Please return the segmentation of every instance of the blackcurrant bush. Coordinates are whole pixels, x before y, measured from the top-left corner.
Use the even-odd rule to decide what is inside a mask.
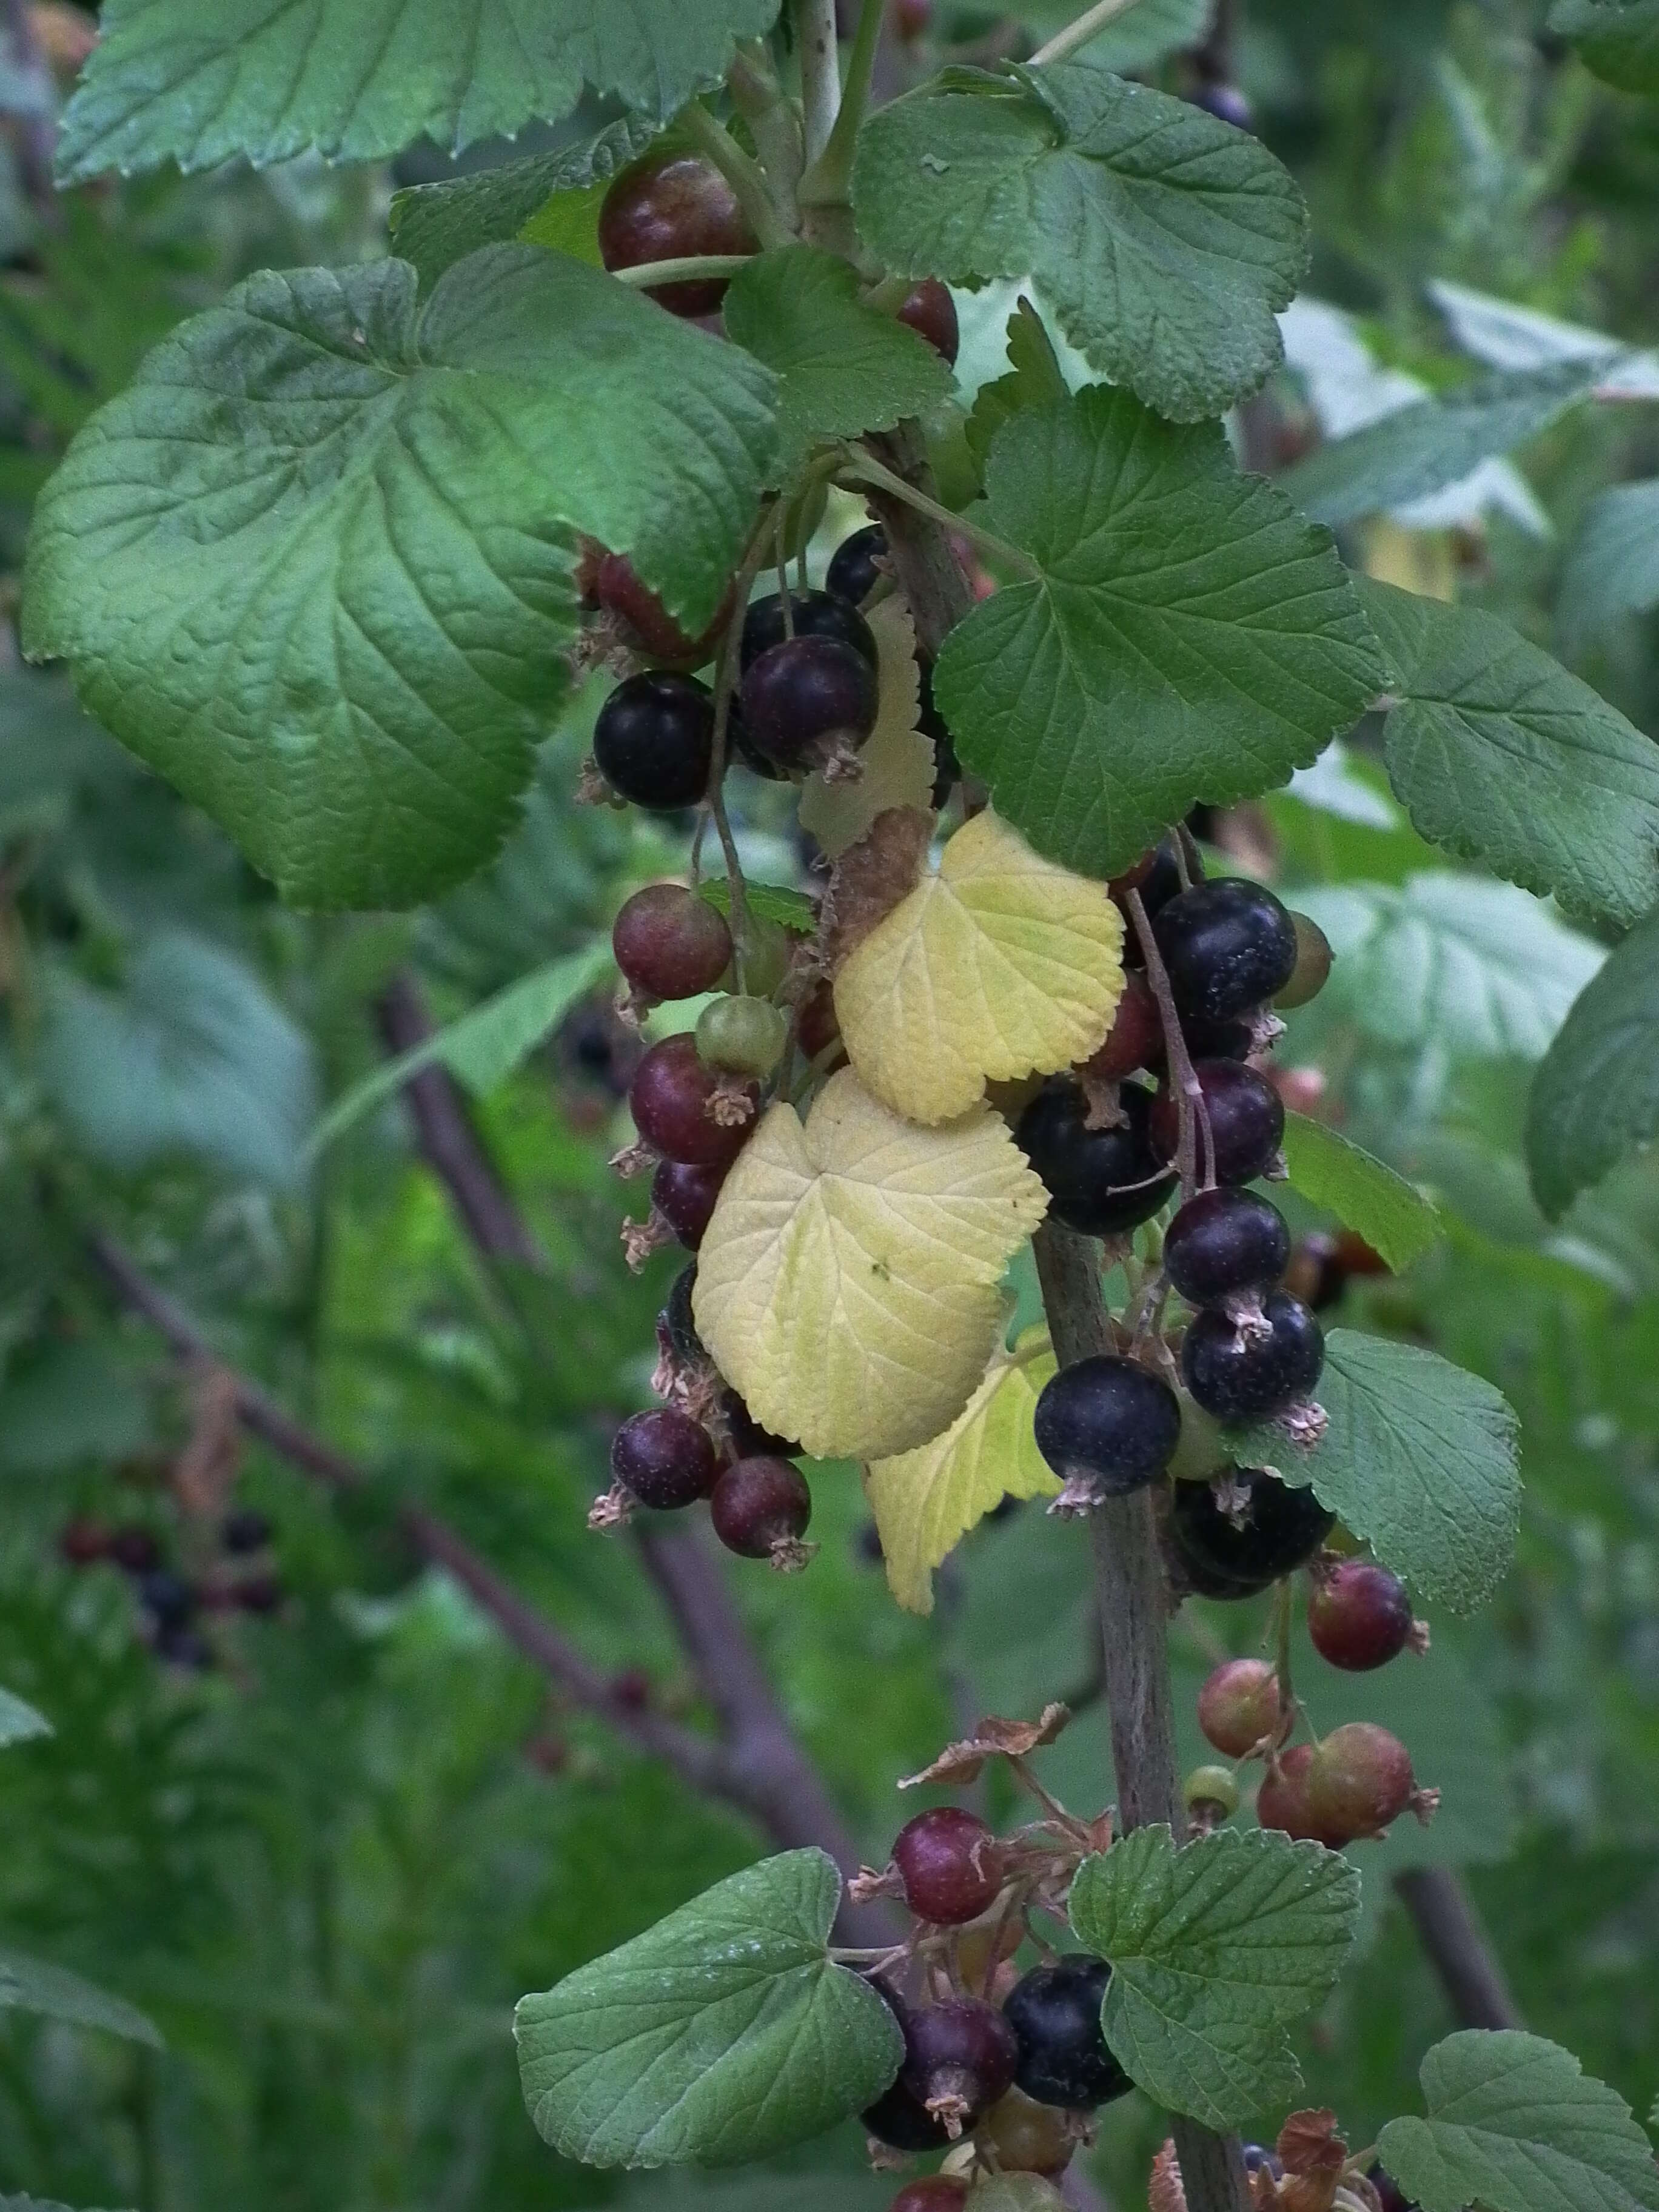
[[[885,572],[877,564],[885,560],[887,550],[886,533],[881,526],[872,524],[855,532],[841,544],[830,561],[825,577],[825,589],[856,607],[860,606]]]
[[[613,271],[671,258],[754,252],[758,244],[728,181],[713,164],[696,154],[648,157],[621,171],[606,192],[599,218],[599,243],[604,267]],[[730,280],[717,276],[651,287],[649,295],[674,313],[690,318],[717,310]]]
[[[141,1523],[129,1523],[117,1528],[111,1536],[108,1547],[109,1556],[126,1572],[136,1575],[146,1573],[161,1565],[161,1546],[151,1530]]]
[[[956,363],[960,342],[959,324],[955,302],[948,288],[937,278],[926,278],[911,289],[897,310],[897,319],[923,337],[951,366]]]
[[[1240,1184],[1256,1178],[1271,1164],[1283,1141],[1285,1104],[1270,1082],[1256,1069],[1231,1060],[1200,1060],[1194,1066],[1210,1128],[1207,1144],[1203,1119],[1198,1121],[1194,1141],[1199,1168],[1223,1184]],[[1179,1109],[1176,1091],[1167,1079],[1157,1094],[1151,1115],[1150,1133],[1154,1151],[1165,1160],[1175,1158],[1179,1139]]]
[[[1017,2042],[1016,2083],[1025,2094],[1040,2103],[1073,2110],[1091,2110],[1126,2093],[1133,2085],[1106,2045],[1101,2024],[1102,2007],[1111,1970],[1108,1961],[1071,1954],[1048,1966],[1036,1967],[1023,1977],[1006,1998],[1003,2012]]]
[[[994,1902],[1002,1886],[1005,1860],[994,1832],[983,1820],[965,1809],[944,1805],[918,1814],[900,1830],[892,1847],[892,1858],[902,1881],[906,1904],[917,1918],[941,1925],[958,1925],[975,1919]]]
[[[677,1510],[711,1494],[720,1469],[717,1454],[708,1431],[689,1415],[673,1407],[657,1407],[629,1416],[617,1431],[611,1450],[611,1473],[641,1504],[653,1510]]]
[[[1212,1486],[1197,1483],[1177,1484],[1172,1494],[1166,1534],[1193,1589],[1202,1595],[1230,1600],[1254,1595],[1307,1562],[1334,1526],[1334,1516],[1320,1504],[1311,1489],[1287,1485],[1266,1470],[1236,1471],[1231,1483],[1245,1493],[1242,1519],[1236,1520],[1218,1503]]]
[[[1264,1742],[1276,1743],[1285,1731],[1285,1717],[1276,1668],[1260,1659],[1241,1658],[1220,1662],[1206,1678],[1197,1696],[1197,1716],[1201,1733],[1216,1749],[1234,1759],[1245,1758]]]
[[[224,1550],[233,1554],[246,1554],[261,1549],[270,1541],[273,1533],[272,1525],[267,1516],[254,1508],[237,1508],[226,1516],[221,1528],[221,1541]]]
[[[1214,1304],[1236,1293],[1271,1285],[1281,1277],[1291,1256],[1291,1238],[1284,1218],[1270,1202],[1255,1194],[1239,1189],[1222,1188],[1199,1192],[1177,1211],[1165,1234],[1163,1262],[1177,1291],[1194,1305]]]
[[[731,994],[713,999],[699,1016],[695,1035],[698,1054],[710,1068],[757,1077],[768,1074],[781,1057],[788,1038],[788,1018],[781,1008],[768,999],[748,994]]]
[[[1306,1769],[1304,1793],[1308,1815],[1332,1847],[1382,1832],[1409,1807],[1419,1804],[1431,1807],[1433,1794],[1419,1792],[1407,1748],[1389,1731],[1372,1723],[1353,1722],[1337,1728],[1314,1747]]]
[[[688,674],[652,670],[627,678],[609,695],[595,722],[592,742],[593,758],[606,781],[623,799],[650,811],[672,811],[696,804],[705,794],[710,774],[714,731],[714,702],[707,687]]]
[[[1016,2087],[1008,2090],[982,2118],[975,2130],[975,2146],[994,2159],[997,2171],[1055,2176],[1065,2171],[1078,2147],[1080,2132],[1075,2122],[1062,2110],[1036,2101]]]
[[[878,651],[872,630],[855,605],[834,591],[792,592],[789,601],[789,627],[786,628],[782,598],[777,592],[755,599],[747,608],[739,645],[739,670],[744,675],[761,655],[789,636],[828,638],[856,649],[873,672],[878,665]]]
[[[1373,1562],[1350,1558],[1316,1570],[1308,1606],[1308,1628],[1314,1647],[1328,1662],[1346,1671],[1369,1671],[1391,1662],[1413,1641],[1416,1626],[1406,1587],[1389,1570]]]
[[[693,1299],[696,1279],[696,1264],[695,1261],[687,1265],[676,1278],[659,1319],[675,1353],[684,1363],[708,1364],[708,1354],[695,1325]]]
[[[1063,1078],[1048,1085],[1023,1112],[1015,1131],[1016,1141],[1048,1190],[1054,1218],[1083,1234],[1105,1237],[1134,1227],[1159,1212],[1175,1186],[1175,1175],[1163,1170],[1147,1135],[1152,1095],[1138,1085],[1124,1085],[1118,1096],[1126,1119],[1117,1127],[1092,1130],[1085,1127],[1087,1103],[1076,1082]]]
[[[979,1998],[954,1997],[911,2011],[903,2021],[907,2052],[900,2077],[928,2111],[940,2118],[952,2139],[969,2128],[1012,2085],[1018,2053],[1015,2033],[1004,2014]]]
[[[1270,891],[1243,878],[1223,878],[1196,884],[1168,902],[1155,920],[1154,933],[1180,1014],[1217,1023],[1244,1014],[1273,997],[1288,983],[1296,968],[1297,947],[1294,925],[1287,910]]]
[[[1155,1000],[1142,974],[1128,974],[1112,1028],[1104,1042],[1080,1067],[1079,1073],[1096,1083],[1116,1082],[1139,1069],[1152,1069],[1161,1065],[1164,1054],[1163,1030]]]
[[[716,1076],[702,1061],[693,1036],[682,1034],[664,1039],[644,1054],[635,1071],[628,1097],[639,1136],[665,1157],[690,1165],[728,1167],[746,1142],[751,1121],[718,1120],[711,1109],[715,1101]]]
[[[684,1247],[696,1251],[714,1210],[726,1173],[724,1168],[692,1165],[665,1158],[656,1169],[652,1183],[652,1201]]]
[[[715,1482],[710,1498],[710,1516],[716,1534],[725,1547],[743,1557],[768,1559],[781,1570],[789,1571],[804,1565],[809,1554],[801,1540],[811,1520],[811,1493],[804,1477],[787,1458],[767,1455],[737,1459],[726,1466]]]
[[[726,920],[711,904],[683,884],[658,882],[635,892],[619,909],[612,930],[612,951],[623,978],[640,997],[660,1002],[694,996],[714,988],[731,962],[732,939]]]
[[[1217,1309],[1200,1311],[1189,1325],[1182,1347],[1181,1365],[1186,1386],[1198,1404],[1224,1423],[1267,1419],[1307,1398],[1317,1382],[1323,1364],[1323,1337],[1317,1319],[1298,1301],[1275,1289],[1261,1300],[1261,1321],[1239,1325]]]
[[[904,2184],[891,2202],[888,2212],[961,2212],[969,2194],[966,2180],[941,2173],[921,2177]]]
[[[1274,994],[1273,1005],[1288,1011],[1309,1003],[1322,988],[1328,977],[1334,960],[1334,951],[1326,935],[1316,922],[1305,915],[1293,911],[1290,914],[1297,944],[1296,963],[1289,981]]]
[[[193,1620],[198,1609],[198,1595],[191,1583],[169,1569],[161,1566],[139,1577],[137,1589],[142,1603],[161,1627],[179,1627]]]
[[[707,661],[733,611],[733,596],[730,586],[714,617],[700,635],[690,637],[667,612],[659,599],[644,585],[629,561],[623,556],[606,552],[599,562],[592,592],[599,605],[620,617],[644,653],[655,659],[699,665]]]
[[[1062,1368],[1046,1383],[1038,1399],[1034,1419],[1035,1442],[1048,1466],[1063,1480],[1086,1476],[1103,1495],[1124,1495],[1152,1481],[1167,1466],[1179,1437],[1182,1417],[1176,1396],[1167,1382],[1133,1361],[1113,1354],[1090,1356]]]
[[[856,749],[873,730],[879,705],[876,672],[854,648],[832,638],[799,636],[770,647],[757,659],[743,679],[740,704],[746,740],[768,759],[792,772],[822,765],[835,750]]]

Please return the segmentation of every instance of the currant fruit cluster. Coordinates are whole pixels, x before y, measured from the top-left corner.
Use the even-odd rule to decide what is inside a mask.
[[[258,1614],[273,1614],[284,1601],[283,1586],[269,1558],[272,1528],[265,1516],[252,1508],[235,1508],[224,1516],[211,1546],[217,1556],[194,1576],[169,1563],[167,1546],[150,1525],[136,1520],[112,1527],[88,1515],[74,1516],[58,1534],[58,1554],[70,1566],[82,1570],[107,1561],[127,1577],[137,1603],[144,1638],[157,1656],[186,1671],[203,1672],[216,1665],[216,1651],[200,1626],[204,1614],[238,1610]]]

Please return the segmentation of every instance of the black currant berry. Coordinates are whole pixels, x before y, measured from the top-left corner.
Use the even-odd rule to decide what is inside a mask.
[[[1190,1054],[1196,1060],[1244,1060],[1255,1049],[1256,1037],[1249,1021],[1237,1019],[1215,1024],[1189,1015],[1182,1018],[1182,1030]]]
[[[1283,2163],[1275,2152],[1260,2144],[1246,2143],[1242,2146],[1242,2154],[1247,2173],[1265,2171],[1276,2179],[1283,2179],[1284,2171]]]
[[[1408,2200],[1391,2175],[1379,2163],[1374,2163],[1369,2167],[1367,2176],[1376,2192],[1382,2212],[1419,2212],[1413,2200]]]
[[[880,525],[870,525],[854,532],[841,544],[829,562],[824,582],[827,591],[859,608],[885,573],[877,564],[887,557],[886,533]]]
[[[1109,889],[1121,905],[1124,905],[1127,890],[1136,890],[1149,922],[1184,890],[1174,839],[1166,837],[1133,868],[1109,881]],[[1124,955],[1127,964],[1137,967],[1144,964],[1138,938],[1132,924],[1126,932]]]
[[[772,647],[758,656],[744,678],[739,702],[746,742],[781,768],[794,772],[821,765],[832,750],[855,749],[870,735],[878,716],[878,692],[875,671],[855,648],[832,638],[800,635]]]
[[[1289,1261],[1291,1241],[1284,1218],[1268,1200],[1246,1190],[1223,1188],[1199,1192],[1179,1209],[1165,1231],[1164,1264],[1177,1291],[1196,1306],[1216,1304],[1235,1293],[1277,1283]]]
[[[606,192],[599,217],[599,246],[605,267],[614,271],[666,259],[698,256],[753,253],[758,244],[728,181],[713,164],[697,154],[685,153],[647,158],[621,171]],[[718,309],[730,280],[720,276],[649,288],[649,295],[674,313],[688,317],[708,314]]]
[[[651,1189],[653,1203],[684,1247],[693,1251],[697,1250],[716,1205],[726,1172],[725,1168],[695,1165],[664,1159],[654,1172]]]
[[[942,2120],[927,2112],[925,2103],[901,2074],[885,2093],[860,2115],[861,2123],[870,2135],[893,2149],[913,2154],[946,2148],[951,2139]]]
[[[901,1829],[893,1844],[892,1858],[903,1883],[905,1903],[917,1918],[940,1925],[959,1925],[977,1918],[994,1900],[1002,1886],[1004,1861],[994,1832],[975,1814],[957,1807],[941,1806],[918,1814]]]
[[[649,671],[626,678],[611,693],[596,720],[592,742],[593,758],[605,780],[622,798],[650,811],[672,811],[694,805],[704,798],[709,777],[714,736],[714,705],[708,689],[692,677],[672,672]]]
[[[687,1165],[729,1167],[747,1140],[753,1120],[719,1120],[711,1109],[715,1102],[717,1079],[700,1058],[694,1037],[682,1033],[660,1041],[642,1056],[629,1087],[629,1102],[640,1137],[665,1157]]]
[[[1041,2103],[1076,2110],[1091,2110],[1127,2092],[1132,2083],[1106,2045],[1101,2022],[1102,2006],[1112,1969],[1104,1960],[1074,1954],[1028,1972],[1008,1995],[1003,2011],[1018,2046],[1015,2082],[1026,2095]]]
[[[654,1510],[677,1510],[709,1496],[716,1483],[720,1463],[712,1439],[699,1423],[673,1407],[657,1407],[632,1415],[619,1426],[611,1447],[611,1473],[641,1504]]]
[[[1308,1606],[1308,1628],[1314,1647],[1328,1662],[1345,1671],[1369,1671],[1390,1662],[1415,1638],[1421,1649],[1425,1632],[1418,1631],[1405,1585],[1387,1569],[1373,1562],[1350,1558],[1316,1570]]]
[[[1407,1747],[1389,1730],[1375,1723],[1357,1721],[1337,1728],[1315,1745],[1306,1771],[1303,1790],[1309,1815],[1333,1848],[1383,1831],[1407,1808],[1415,1804],[1431,1809],[1434,1793],[1419,1793]]]
[[[1294,923],[1283,904],[1265,888],[1241,878],[1223,878],[1196,884],[1169,902],[1157,917],[1154,932],[1179,1013],[1205,1021],[1224,1023],[1262,1005],[1288,983],[1297,965],[1297,946]]]
[[[1181,1412],[1176,1395],[1167,1383],[1130,1359],[1103,1354],[1087,1357],[1060,1370],[1042,1389],[1034,1414],[1035,1440],[1047,1463],[1063,1481],[1084,1476],[1103,1495],[1124,1495],[1151,1482],[1166,1468],[1181,1434]]]
[[[1209,1140],[1206,1144],[1203,1120],[1198,1121],[1194,1139],[1198,1167],[1224,1184],[1245,1183],[1263,1173],[1281,1147],[1285,1124],[1285,1104],[1272,1084],[1255,1069],[1233,1060],[1200,1060],[1194,1066],[1209,1122]],[[1174,1159],[1178,1146],[1179,1110],[1176,1092],[1167,1078],[1156,1096],[1151,1115],[1150,1133],[1154,1151],[1164,1159]]]
[[[810,1549],[800,1542],[811,1517],[811,1492],[799,1469],[787,1459],[769,1455],[736,1459],[721,1471],[710,1495],[710,1517],[716,1535],[726,1547],[742,1557],[767,1559],[786,1572],[805,1565]]]
[[[799,1442],[778,1436],[757,1421],[740,1395],[728,1386],[721,1392],[720,1407],[731,1435],[732,1449],[732,1456],[738,1459],[763,1456],[793,1458],[802,1452]]]
[[[671,1287],[668,1300],[659,1318],[676,1356],[688,1364],[708,1364],[708,1356],[696,1327],[692,1307],[696,1279],[696,1264],[695,1260],[682,1269]]]
[[[903,2021],[907,2053],[900,2077],[922,2106],[940,2119],[952,2139],[972,2125],[1012,2084],[1019,2052],[1015,2034],[1005,2014],[981,1999],[948,1998],[911,2012]]]
[[[613,924],[612,947],[617,967],[633,991],[648,1000],[674,1000],[714,989],[732,959],[732,940],[726,921],[710,903],[681,884],[659,883],[645,886],[625,901]]]
[[[780,1060],[789,1040],[788,1016],[770,1000],[750,994],[733,994],[715,997],[701,1011],[695,1033],[697,1051],[707,1066],[717,1070],[757,1077],[769,1074]]]
[[[1077,1083],[1065,1077],[1048,1085],[1026,1108],[1015,1129],[1016,1141],[1048,1189],[1054,1218],[1084,1235],[1106,1236],[1134,1227],[1160,1211],[1176,1181],[1152,1152],[1148,1133],[1152,1095],[1139,1085],[1123,1085],[1118,1096],[1126,1120],[1118,1127],[1091,1130],[1084,1126],[1088,1103]]]
[[[1217,118],[1243,131],[1251,130],[1253,117],[1249,100],[1238,87],[1225,82],[1204,85],[1190,95],[1192,103]]]
[[[1218,1310],[1200,1311],[1188,1328],[1182,1349],[1182,1373],[1189,1393],[1200,1407],[1224,1423],[1267,1418],[1306,1398],[1317,1382],[1323,1362],[1323,1336],[1318,1322],[1303,1304],[1281,1291],[1272,1291],[1261,1300],[1262,1320],[1238,1324]]]
[[[221,1529],[221,1541],[224,1551],[234,1554],[246,1554],[261,1549],[270,1541],[273,1534],[272,1526],[267,1516],[254,1508],[238,1508],[227,1515]]]
[[[878,651],[872,631],[855,605],[834,591],[792,592],[789,603],[790,627],[786,629],[782,599],[777,592],[755,599],[746,611],[739,647],[739,671],[744,675],[763,653],[790,636],[827,638],[854,647],[874,671],[878,666]]]
[[[1230,1478],[1234,1487],[1245,1492],[1242,1518],[1236,1520],[1220,1506],[1212,1485],[1194,1482],[1175,1486],[1167,1527],[1168,1536],[1191,1585],[1201,1595],[1229,1600],[1254,1595],[1305,1564],[1328,1536],[1336,1516],[1321,1505],[1311,1488],[1288,1486],[1265,1470],[1238,1470]]]

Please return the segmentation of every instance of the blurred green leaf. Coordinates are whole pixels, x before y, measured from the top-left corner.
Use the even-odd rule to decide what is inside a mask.
[[[52,1732],[51,1723],[33,1707],[9,1691],[0,1687],[0,1747],[51,1735]]]
[[[159,2049],[164,2047],[161,2033],[143,2014],[124,2000],[105,1991],[68,1970],[8,1949],[0,1951],[0,2008],[11,2008],[82,2027],[92,2027]]]
[[[1574,1196],[1601,1179],[1624,1154],[1659,1133],[1659,914],[1632,932],[1579,996],[1534,1076],[1528,1111],[1526,1152],[1534,1190],[1547,1215],[1558,1218]]]
[[[1587,507],[1565,554],[1555,614],[1559,631],[1571,647],[1581,648],[1589,639],[1629,614],[1644,611],[1659,604],[1659,479],[1617,486],[1597,495]]]
[[[1286,1114],[1283,1146],[1292,1186],[1315,1205],[1329,1212],[1363,1237],[1395,1272],[1402,1270],[1431,1247],[1442,1232],[1436,1208],[1403,1177],[1326,1125],[1294,1112]]]
[[[1623,91],[1659,97],[1659,6],[1655,0],[1556,0],[1548,17],[1549,28],[1568,40],[1589,70]]]

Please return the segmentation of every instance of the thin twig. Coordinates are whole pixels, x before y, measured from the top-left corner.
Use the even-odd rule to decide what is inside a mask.
[[[1099,0],[1051,39],[1032,56],[1029,66],[1041,66],[1060,62],[1088,43],[1112,21],[1138,3],[1138,0]]]
[[[1455,1870],[1442,1865],[1406,1869],[1395,1876],[1395,1887],[1411,1916],[1425,1953],[1441,1982],[1454,2014],[1462,2027],[1486,2029],[1520,2029],[1525,2024],[1498,1960],[1484,1934],[1472,1903]]]
[[[672,258],[634,265],[610,271],[619,282],[635,288],[732,276],[746,267],[756,257],[747,254],[708,254]]]
[[[1207,1105],[1183,1036],[1166,969],[1138,890],[1127,890],[1125,899],[1146,965],[1147,980],[1158,1006],[1170,1079],[1175,1087],[1178,1120],[1176,1164],[1183,1197],[1189,1197],[1199,1186],[1198,1137],[1202,1133],[1208,1164],[1204,1179],[1206,1186],[1214,1177],[1214,1145]]]
[[[957,532],[1014,570],[1026,581],[1041,581],[1042,573],[1035,561],[1020,549],[968,519],[959,515],[870,456],[848,447],[840,473],[853,477],[859,485],[879,488],[951,532]]]

